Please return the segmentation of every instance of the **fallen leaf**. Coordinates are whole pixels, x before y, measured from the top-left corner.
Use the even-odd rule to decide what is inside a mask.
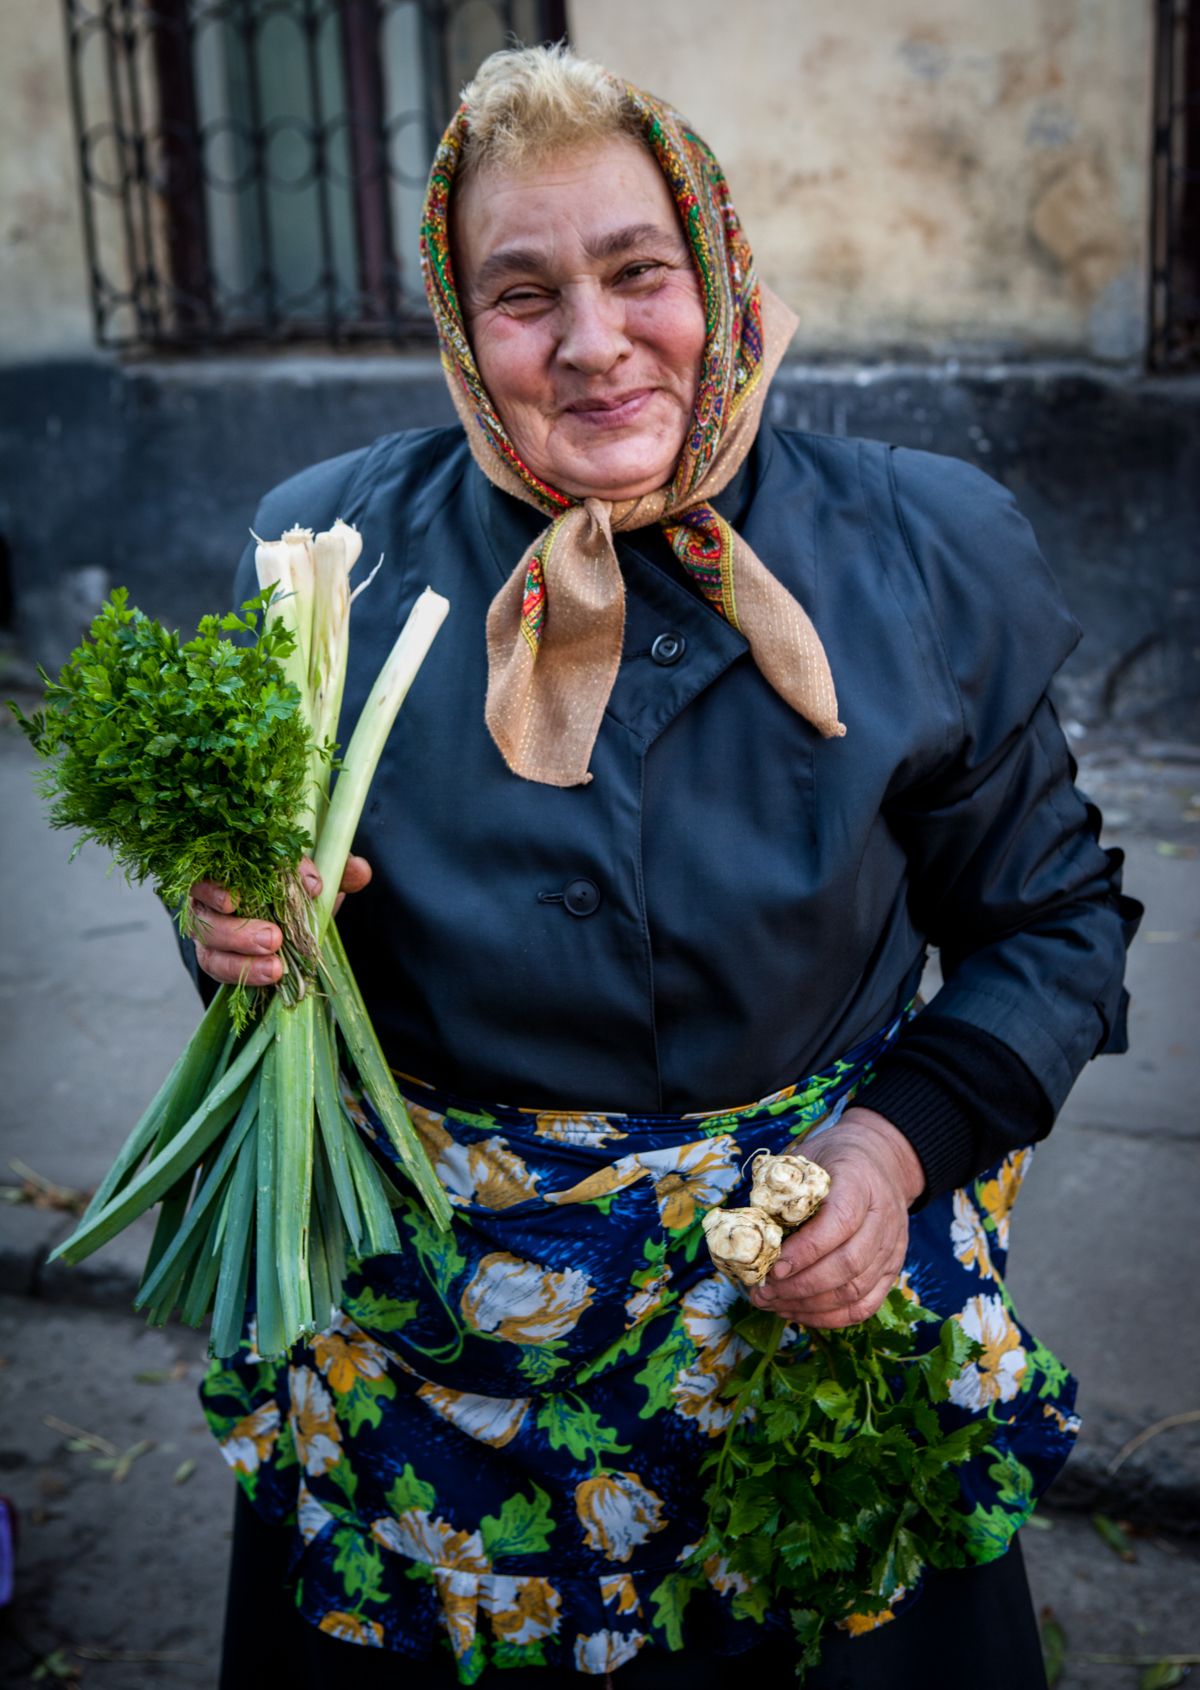
[[[1172,841],[1159,840],[1155,847],[1157,854],[1165,857],[1190,859],[1196,857],[1196,847],[1178,844]]]
[[[64,1650],[59,1647],[40,1660],[34,1668],[31,1677],[34,1682],[40,1682],[52,1679],[61,1682],[76,1682],[82,1677],[81,1669],[69,1661]]]
[[[120,1454],[118,1447],[109,1440],[99,1435],[65,1421],[53,1415],[45,1415],[42,1422],[49,1427],[64,1434],[68,1440],[67,1448],[74,1451],[85,1450],[94,1450],[107,1455],[116,1456]]]
[[[194,1459],[188,1458],[179,1464],[173,1476],[173,1484],[180,1485],[186,1483],[196,1469],[197,1464]]]
[[[1187,1669],[1181,1665],[1167,1661],[1161,1661],[1147,1668],[1139,1681],[1139,1690],[1170,1690],[1183,1683],[1187,1674]]]
[[[1098,1512],[1093,1514],[1092,1519],[1095,1529],[1102,1540],[1123,1562],[1132,1563],[1136,1561],[1136,1556],[1125,1533],[1119,1524],[1106,1515]]]
[[[1026,1528],[1032,1527],[1036,1531],[1049,1532],[1054,1529],[1054,1521],[1040,1512],[1036,1512],[1025,1521]]]
[[[116,1484],[123,1483],[127,1477],[134,1462],[141,1456],[154,1448],[153,1440],[140,1440],[123,1452],[113,1468],[112,1482]]]
[[[126,1664],[135,1663],[185,1664],[201,1664],[200,1658],[167,1651],[143,1651],[113,1650],[95,1646],[75,1645],[73,1651],[79,1658],[89,1661]]]
[[[10,1202],[27,1203],[38,1209],[64,1211],[80,1217],[90,1201],[90,1194],[79,1190],[58,1185],[15,1157],[8,1166],[21,1177],[22,1185],[3,1187],[4,1198]]]
[[[134,1382],[146,1385],[159,1385],[170,1381],[172,1377],[171,1371],[167,1369],[149,1369],[137,1372],[134,1376]]]
[[[1041,1643],[1048,1687],[1053,1690],[1063,1672],[1066,1650],[1066,1639],[1064,1631],[1050,1608],[1046,1607],[1042,1610],[1040,1624]]]

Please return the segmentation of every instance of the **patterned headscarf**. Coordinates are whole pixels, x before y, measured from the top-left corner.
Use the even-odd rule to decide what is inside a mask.
[[[716,511],[710,501],[735,476],[757,433],[766,391],[796,325],[792,312],[757,279],[754,261],[716,157],[676,112],[630,84],[621,87],[676,205],[700,283],[706,326],[694,410],[672,480],[664,488],[624,502],[569,496],[540,480],[518,456],[476,365],[463,320],[450,259],[448,211],[471,119],[461,107],[439,144],[426,196],[421,231],[422,266],[450,392],[478,464],[493,483],[545,513],[552,520],[519,562],[489,609],[487,725],[510,769],[525,778],[563,787],[589,782],[588,764],[620,662],[624,624],[624,588],[612,533],[660,523],[674,552],[709,604],[746,637],[755,663],[773,688],[827,738],[841,735],[835,690],[823,646],[805,610]]]

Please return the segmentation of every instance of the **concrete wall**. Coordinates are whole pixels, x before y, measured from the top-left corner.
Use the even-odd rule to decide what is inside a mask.
[[[0,370],[0,534],[9,544],[19,634],[26,653],[56,668],[111,586],[125,584],[133,602],[181,627],[228,602],[232,569],[263,491],[295,471],[392,430],[453,421],[445,385],[434,357],[295,358],[132,365],[122,372],[89,361]],[[1060,698],[1069,716],[1168,739],[1192,736],[1200,698],[1200,600],[1195,537],[1200,530],[1200,381],[1150,381],[1033,366],[951,373],[916,367],[863,371],[791,364],[777,376],[768,402],[773,422],[823,433],[863,435],[968,457],[1013,488],[1086,634],[1067,668]]]
[[[574,46],[678,105],[721,157],[764,276],[802,316],[797,351],[870,355],[897,350],[1079,355],[1112,360],[1138,359],[1145,341],[1152,8],[1141,0],[707,0],[649,5],[643,0],[573,0],[568,14]]]
[[[77,178],[77,161],[68,100],[65,36],[59,0],[4,0],[0,8],[0,360],[45,355],[73,355],[91,348],[92,334]]]

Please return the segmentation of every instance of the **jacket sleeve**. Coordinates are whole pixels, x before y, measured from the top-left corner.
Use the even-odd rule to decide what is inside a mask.
[[[368,447],[319,463],[276,487],[258,505],[251,532],[263,538],[277,538],[289,528],[300,524],[316,531],[327,528],[339,517],[349,487],[367,455]],[[253,537],[247,543],[236,570],[233,584],[232,603],[237,608],[258,591],[255,563],[255,541]],[[200,971],[193,940],[177,933],[181,957],[206,1006],[217,991],[216,983]]]
[[[1027,1141],[1047,1129],[1085,1063],[1097,1053],[1125,1049],[1124,957],[1142,908],[1120,892],[1122,853],[1099,846],[1100,815],[1073,786],[1076,769],[1046,690],[1080,634],[1009,492],[964,462],[896,448],[890,453],[895,543],[915,575],[940,655],[940,673],[926,677],[945,697],[947,730],[941,745],[888,799],[888,820],[908,856],[913,917],[940,952],[944,984],[930,1005],[930,1027],[974,1029],[1011,1053],[1013,1077],[1030,1076],[1041,1094],[1034,1109],[1029,1086],[1012,1086]],[[1004,1065],[999,1066],[983,1064],[993,1086]]]

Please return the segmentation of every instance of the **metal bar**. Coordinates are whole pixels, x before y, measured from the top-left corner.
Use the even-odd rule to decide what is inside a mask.
[[[164,173],[161,187],[173,308],[170,319],[177,330],[189,338],[202,328],[215,329],[207,217],[202,175],[198,109],[193,66],[193,34],[189,0],[157,0],[152,16],[153,46],[159,126],[162,136]]]
[[[421,0],[420,19],[420,34],[428,132],[428,148],[431,158],[451,115],[448,69],[448,24],[446,0]]]
[[[384,118],[384,91],[381,60],[381,14],[379,0],[341,0],[340,22],[347,109],[353,118],[348,127],[352,169],[359,286],[366,318],[377,322],[389,319],[388,274],[391,246],[391,222],[385,163]]]
[[[254,162],[255,196],[261,245],[261,260],[256,282],[262,293],[265,327],[270,334],[279,327],[278,282],[274,268],[270,208],[265,162],[265,140],[262,113],[261,70],[258,49],[258,21],[255,15],[254,0],[238,0],[241,15],[240,30],[246,61]]]
[[[1172,0],[1156,0],[1154,21],[1151,132],[1151,183],[1150,206],[1147,346],[1146,353],[1148,366],[1152,369],[1162,367],[1162,312],[1161,283],[1163,259],[1163,209],[1162,152],[1165,133],[1170,133],[1162,121],[1163,102],[1164,58],[1167,51],[1167,38],[1164,26],[1165,13]]]
[[[566,0],[540,0],[539,9],[541,15],[540,24],[542,41],[547,42],[566,41],[568,32],[567,27]]]
[[[128,279],[128,302],[132,307],[139,331],[139,338],[143,338],[146,330],[140,287],[140,277],[131,192],[126,169],[126,129],[121,91],[116,35],[112,14],[112,0],[108,0],[104,14],[103,29],[104,33],[106,72],[112,121],[121,169],[121,219],[125,248]]]
[[[122,42],[133,143],[134,172],[141,239],[141,272],[138,285],[139,295],[144,298],[152,339],[160,338],[162,323],[160,288],[161,280],[155,258],[154,212],[148,165],[148,137],[142,106],[138,60],[138,22],[132,0],[120,0]]]
[[[1184,43],[1182,56],[1184,95],[1176,118],[1182,132],[1181,156],[1177,171],[1179,186],[1177,257],[1184,273],[1183,281],[1192,302],[1191,320],[1187,327],[1194,339],[1200,331],[1200,323],[1196,322],[1195,297],[1200,285],[1200,0],[1189,0],[1182,24]]]
[[[77,26],[75,0],[64,0],[63,14],[67,53],[69,98],[79,159],[82,220],[85,252],[89,269],[91,313],[97,345],[106,346],[107,326],[100,301],[104,280],[101,272],[90,175],[90,164],[86,155],[85,129],[86,115],[79,61],[81,52],[80,33]]]
[[[304,0],[302,19],[304,32],[314,151],[314,170],[318,194],[318,223],[321,257],[320,282],[324,290],[326,334],[332,343],[338,336],[337,280],[329,189],[328,167],[323,105],[320,82],[319,49],[320,17],[315,0]]]

